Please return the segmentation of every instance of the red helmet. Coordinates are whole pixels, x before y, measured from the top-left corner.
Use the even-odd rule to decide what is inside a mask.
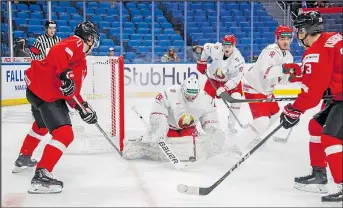
[[[225,45],[235,45],[236,43],[236,39],[234,35],[226,35],[222,40],[222,44]]]
[[[280,36],[283,37],[288,37],[292,38],[292,29],[291,31],[290,27],[282,25],[279,25],[276,29],[274,35],[275,33],[275,39],[277,40]]]

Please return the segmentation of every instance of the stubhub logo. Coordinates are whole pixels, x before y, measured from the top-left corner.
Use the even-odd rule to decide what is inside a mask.
[[[198,78],[198,74],[190,69],[190,67],[185,67],[180,66],[179,68],[174,66],[166,67],[167,66],[154,67],[150,67],[146,65],[141,68],[137,65],[130,67],[124,67],[124,82],[126,86],[131,84],[143,86],[150,85],[180,85],[184,79],[188,78],[192,75],[194,75]]]

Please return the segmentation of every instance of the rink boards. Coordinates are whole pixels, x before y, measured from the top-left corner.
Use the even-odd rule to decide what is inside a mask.
[[[202,89],[206,81],[206,76],[197,73],[196,64],[174,64],[125,64],[124,69],[125,97],[134,97],[138,98],[145,97],[153,97],[159,92],[172,85],[179,84],[186,78],[193,74],[197,76],[200,82],[201,87]],[[2,95],[1,106],[9,106],[29,103],[28,102],[25,97],[26,85],[24,81],[24,74],[26,69],[30,66],[29,63],[2,63],[1,77]],[[300,86],[295,83],[285,85],[276,85],[275,95],[297,95],[300,91]],[[249,69],[253,64],[246,64],[244,70]],[[104,77],[104,79],[109,79],[108,77]]]

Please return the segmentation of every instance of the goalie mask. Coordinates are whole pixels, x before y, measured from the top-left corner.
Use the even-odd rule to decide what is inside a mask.
[[[199,83],[196,77],[194,76],[188,77],[190,78],[185,79],[182,85],[182,93],[186,99],[190,102],[192,102],[198,95],[200,91],[199,84]]]

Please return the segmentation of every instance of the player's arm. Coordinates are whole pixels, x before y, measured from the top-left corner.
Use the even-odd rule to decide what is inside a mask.
[[[323,94],[329,85],[331,78],[334,60],[328,55],[328,51],[324,48],[322,52],[317,54],[312,53],[305,56],[303,60],[303,64],[304,72],[303,81],[301,85],[301,92],[298,97],[295,101],[292,106],[296,109],[303,113],[307,110],[314,107],[318,105],[321,100]]]
[[[39,38],[37,38],[32,46],[31,45],[30,51],[30,55],[32,60],[37,60],[39,59],[39,55],[42,53],[41,48],[42,47],[41,42]]]
[[[226,88],[229,90],[235,89],[234,88],[238,85],[241,80],[243,75],[243,71],[245,62],[243,58],[244,57],[237,57],[233,62],[235,63],[230,63],[231,65],[230,71],[230,75],[229,79],[225,84]]]
[[[155,101],[152,107],[149,120],[150,120],[150,125],[149,127],[147,136],[144,136],[142,140],[144,142],[157,142],[165,139],[167,135],[168,129],[169,131],[168,118],[168,108],[169,110],[168,99],[166,95],[165,97],[165,92],[161,92],[163,93],[159,93],[155,98]]]
[[[264,76],[263,75],[264,79],[269,79],[278,78],[284,75],[285,74],[293,74],[299,76],[301,75],[301,69],[299,65],[294,63],[289,63],[283,64],[282,61],[282,57],[283,55],[278,50],[274,49],[265,49],[267,50],[263,51],[261,64],[260,68],[261,72]]]
[[[200,73],[204,74],[206,72],[207,66],[207,61],[211,54],[211,49],[214,45],[215,44],[207,43],[204,46],[204,48],[201,54],[201,57],[199,61],[197,61],[197,69]]]

